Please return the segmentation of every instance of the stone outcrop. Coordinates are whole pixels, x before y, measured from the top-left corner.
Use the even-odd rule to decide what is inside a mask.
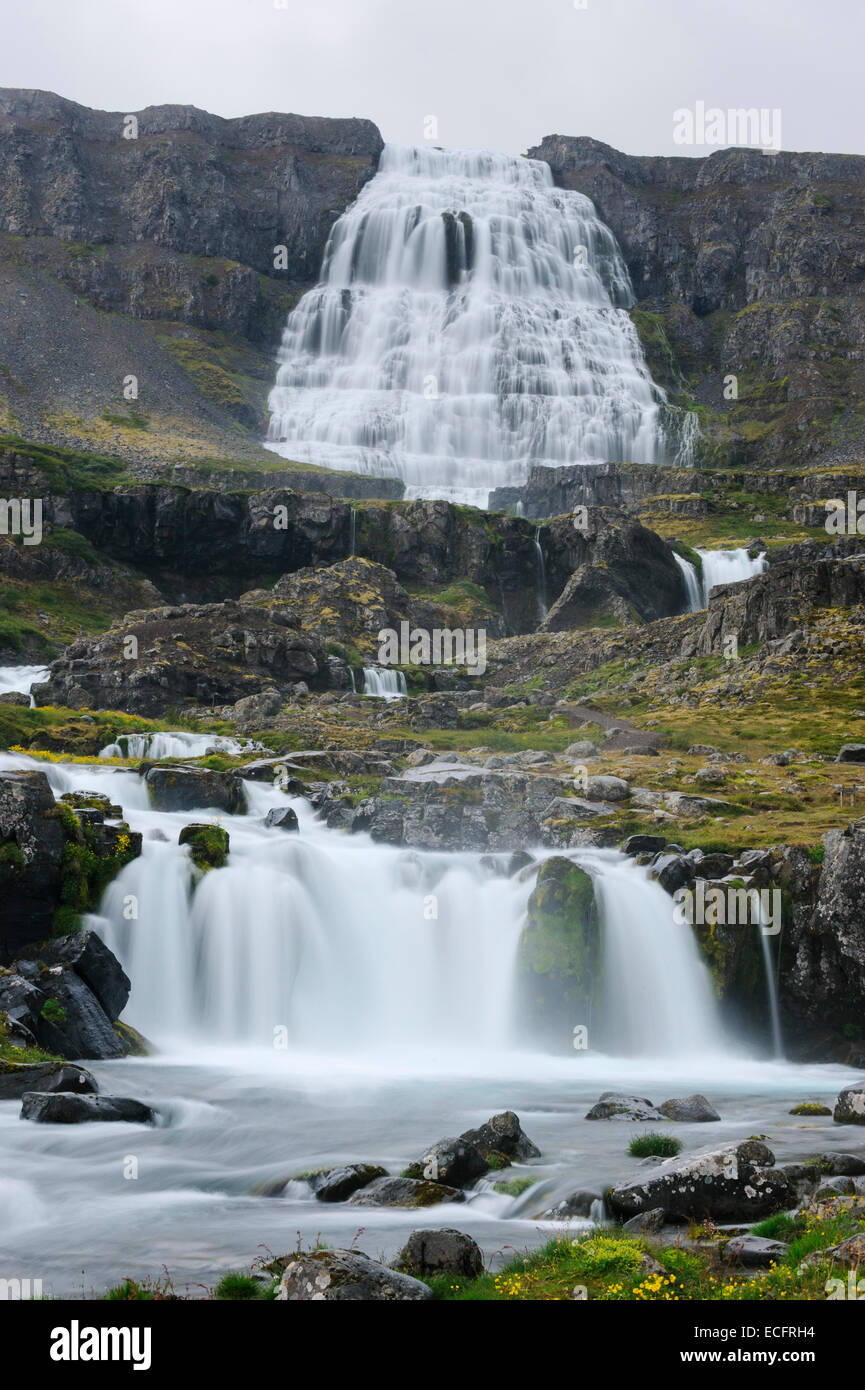
[[[755,1221],[795,1205],[795,1193],[785,1171],[774,1168],[774,1154],[759,1140],[747,1140],[693,1156],[666,1160],[653,1168],[650,1177],[616,1185],[607,1194],[607,1203],[617,1217],[626,1220],[648,1210],[663,1209],[668,1220],[702,1221],[709,1218],[716,1222]]]
[[[702,157],[627,156],[592,138],[550,135],[528,154],[549,162],[558,185],[586,193],[617,238],[630,272],[638,302],[633,314],[654,377],[682,404],[701,403],[704,457],[759,466],[811,462],[828,453],[853,459],[860,455],[864,436],[853,406],[862,389],[863,348],[861,227],[865,160],[860,156],[726,148]],[[738,377],[738,399],[724,399],[724,382],[729,373]]]
[[[2,392],[33,437],[82,445],[101,435],[104,450],[146,460],[153,442],[188,436],[193,453],[260,459],[266,393],[273,379],[272,357],[291,305],[317,278],[330,228],[377,168],[383,140],[372,122],[269,113],[227,120],[189,106],[159,106],[132,113],[97,112],[45,91],[0,90],[0,230],[11,295],[0,304],[9,373]],[[139,375],[141,428],[122,423],[136,412],[117,411],[119,360]]]
[[[359,1250],[315,1250],[298,1256],[287,1265],[275,1297],[276,1301],[428,1301],[433,1299],[432,1289],[420,1280],[376,1262]]]

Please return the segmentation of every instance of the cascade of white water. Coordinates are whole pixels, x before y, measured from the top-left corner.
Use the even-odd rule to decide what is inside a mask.
[[[673,899],[638,866],[614,851],[579,851],[574,857],[595,879],[595,893],[602,920],[602,936],[604,996],[602,1011],[603,1050],[631,1056],[674,1056],[719,1053],[723,1043],[709,971],[702,959],[691,927],[675,921]]]
[[[696,612],[704,607],[702,588],[695,566],[674,551],[673,557],[683,576],[685,588],[688,612]]]
[[[49,674],[48,667],[30,666],[6,666],[0,668],[0,694],[16,693],[29,694],[33,685],[47,681]],[[36,704],[31,694],[30,701],[31,708]]]
[[[383,153],[378,172],[332,229],[320,281],[289,315],[270,403],[269,447],[287,457],[339,469],[404,479],[410,496],[450,496],[484,505],[490,487],[522,484],[532,466],[622,460],[651,463],[667,455],[660,416],[665,394],[652,383],[628,308],[634,300],[628,274],[613,234],[599,219],[588,197],[554,187],[549,165],[517,156],[388,146]]]
[[[121,735],[118,739],[101,750],[99,756],[105,758],[196,758],[215,752],[234,754],[262,746],[249,743],[244,743],[229,737],[180,731]]]
[[[364,682],[363,695],[392,700],[405,697],[407,693],[407,687],[405,675],[402,671],[379,667],[372,666],[363,668]]]
[[[715,550],[697,550],[702,562],[702,607],[707,606],[710,590],[715,586],[741,582],[764,572],[769,567],[765,552],[752,557],[746,548]]]
[[[133,986],[127,1017],[157,1039],[236,1040],[269,1045],[281,1029],[289,1046],[335,1052],[501,1046],[508,1044],[516,953],[531,885],[488,876],[475,854],[419,854],[326,831],[302,800],[294,803],[302,824],[300,836],[269,830],[253,817],[222,817],[232,839],[228,866],[205,875],[191,893],[195,874],[187,850],[177,846],[177,831],[189,815],[150,815],[171,843],[145,842],[144,853],[109,887],[94,924],[127,968]],[[277,792],[253,787],[254,810],[286,802]],[[137,905],[137,921],[125,920],[124,905],[132,897]]]

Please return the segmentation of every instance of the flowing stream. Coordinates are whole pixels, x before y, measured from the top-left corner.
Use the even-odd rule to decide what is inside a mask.
[[[450,1225],[472,1232],[494,1264],[507,1258],[506,1247],[534,1247],[556,1228],[537,1219],[541,1210],[578,1188],[595,1189],[635,1171],[626,1151],[630,1126],[581,1123],[587,1109],[609,1087],[661,1100],[700,1089],[723,1114],[720,1125],[675,1127],[686,1149],[765,1132],[779,1156],[798,1156],[833,1143],[831,1123],[789,1117],[790,1104],[805,1097],[830,1099],[852,1075],[847,1069],[757,1060],[721,1027],[707,973],[688,928],[674,925],[670,899],[638,866],[615,851],[575,850],[568,853],[594,878],[603,924],[602,1050],[574,1051],[566,1038],[558,1056],[525,1047],[516,1014],[518,952],[533,875],[504,876],[505,854],[492,863],[477,854],[411,851],[325,828],[305,800],[250,782],[246,815],[153,812],[138,774],[106,765],[53,764],[5,753],[0,767],[42,767],[55,790],[105,791],[145,837],[143,855],[120,873],[89,922],[117,952],[133,982],[125,1018],[151,1039],[157,1051],[149,1058],[91,1064],[105,1093],[137,1096],[159,1109],[160,1125],[37,1126],[20,1121],[18,1102],[0,1102],[0,1266],[10,1275],[40,1277],[55,1294],[82,1294],[168,1266],[179,1285],[211,1284],[225,1269],[248,1265],[263,1246],[280,1253],[320,1237],[332,1245],[349,1244],[362,1225],[361,1249],[390,1259],[416,1225]],[[544,1157],[518,1172],[539,1180],[518,1198],[496,1190],[494,1173],[460,1204],[415,1211],[318,1204],[298,1174],[353,1159],[375,1161],[398,1173],[436,1138],[461,1132],[505,1107],[516,1110]],[[199,877],[177,835],[189,821],[218,821],[231,835],[228,866]],[[267,810],[290,803],[299,815],[297,835],[263,825]]]

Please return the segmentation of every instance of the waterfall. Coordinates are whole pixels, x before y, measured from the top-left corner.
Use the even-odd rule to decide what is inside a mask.
[[[628,308],[634,301],[628,273],[614,237],[584,194],[555,188],[548,164],[515,156],[387,145],[376,175],[331,230],[318,287],[307,293],[288,317],[271,397],[268,447],[297,461],[405,480],[408,495],[451,497],[484,505],[491,487],[523,484],[531,467],[603,461],[655,462],[666,456],[660,413],[666,397],[652,382]]]
[[[260,744],[242,743],[233,738],[207,734],[180,732],[145,733],[121,735],[118,739],[101,750],[99,756],[103,758],[150,758],[156,760],[168,758],[195,758],[216,752],[222,752],[232,755],[259,748]]]
[[[538,585],[537,600],[539,621],[544,621],[548,614],[546,578],[544,557],[540,539],[541,527],[539,526],[535,530],[534,544],[537,560]]]
[[[682,574],[686,594],[687,612],[697,612],[704,607],[702,588],[699,576],[694,565],[673,551],[673,557]]]
[[[715,550],[696,550],[702,561],[702,607],[707,606],[710,590],[716,586],[741,582],[764,572],[768,567],[768,561],[764,552],[752,558],[746,548]]]
[[[475,854],[417,853],[326,830],[302,798],[292,802],[301,822],[300,836],[266,829],[257,817],[221,817],[232,838],[228,866],[205,875],[191,892],[196,876],[186,849],[176,846],[178,830],[192,816],[150,813],[144,820],[161,828],[170,842],[145,841],[143,857],[129,865],[107,891],[93,924],[124,964],[133,983],[127,1018],[156,1040],[245,1041],[272,1047],[280,1029],[291,1047],[347,1054],[478,1047],[505,1047],[509,1041],[516,954],[531,885],[488,876]],[[251,789],[254,812],[287,802],[278,792],[256,786]],[[126,921],[122,904],[132,896],[138,904],[138,921]]]
[[[48,668],[36,666],[6,666],[0,668],[0,694],[14,693],[29,694],[33,685],[46,681],[50,673]],[[35,706],[35,700],[31,694],[30,699],[31,708]]]
[[[676,923],[672,898],[640,867],[614,851],[584,851],[573,856],[593,877],[602,923],[602,970],[604,985],[601,1023],[603,1050],[630,1056],[677,1056],[720,1053],[723,1042],[710,975],[690,926]]]
[[[355,507],[350,506],[350,526],[349,557],[355,556],[356,550],[356,523],[357,519]]]
[[[406,677],[402,671],[379,667],[372,666],[363,668],[364,682],[362,695],[382,698],[392,700],[405,697],[407,693]]]

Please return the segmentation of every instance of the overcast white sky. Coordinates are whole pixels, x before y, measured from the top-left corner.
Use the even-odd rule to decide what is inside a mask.
[[[707,106],[781,108],[783,148],[865,153],[865,7],[860,0],[586,0],[510,0],[0,0],[0,86],[48,89],[94,107],[125,112],[160,103],[190,103],[225,116],[272,110],[314,115],[371,117],[387,140],[422,143],[425,116],[436,116],[440,144],[522,152],[547,134],[590,135],[631,153],[707,153],[673,144],[673,111],[703,101]]]

